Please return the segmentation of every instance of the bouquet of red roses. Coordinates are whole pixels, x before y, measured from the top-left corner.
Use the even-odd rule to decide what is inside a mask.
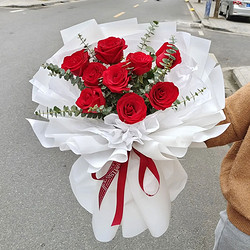
[[[139,24],[135,18],[111,23],[97,24],[95,20],[90,20],[61,31],[64,46],[43,65],[30,81],[33,85],[32,99],[40,105],[35,112],[48,120],[43,121],[28,119],[43,147],[58,147],[62,150],[71,150],[80,156],[71,168],[70,181],[73,192],[81,205],[92,214],[92,226],[96,238],[101,241],[110,241],[115,235],[120,224],[124,237],[132,237],[148,229],[155,238],[161,235],[168,229],[170,217],[171,203],[183,189],[187,180],[187,176],[178,159],[186,154],[189,147],[204,145],[204,141],[220,134],[226,129],[227,125],[216,126],[218,122],[225,118],[223,111],[225,98],[222,70],[209,55],[210,41],[192,36],[187,33],[176,31],[175,23],[162,22],[164,23]]]
[[[178,88],[171,82],[164,81],[165,76],[172,68],[181,63],[181,56],[179,50],[174,44],[174,37],[170,42],[166,42],[155,52],[153,48],[147,44],[155,29],[158,25],[158,22],[151,23],[146,34],[142,37],[137,52],[129,53],[124,59],[124,50],[128,47],[123,38],[115,37],[109,37],[98,41],[97,46],[92,50],[80,34],[78,35],[84,45],[83,49],[75,52],[71,55],[65,57],[60,68],[56,65],[50,64],[45,64],[44,67],[50,70],[52,75],[56,75],[72,82],[73,86],[77,80],[77,85],[82,92],[76,102],[77,107],[73,106],[71,112],[75,114],[92,118],[103,118],[107,115],[113,113],[117,113],[120,120],[128,124],[133,124],[142,121],[148,115],[153,113],[158,110],[164,110],[172,106],[176,107],[181,102],[176,100],[179,94]],[[56,106],[54,110],[50,110],[50,114],[62,114],[62,111]],[[186,101],[190,101],[189,96]],[[69,111],[69,106],[65,108]],[[148,53],[141,52],[144,50]]]

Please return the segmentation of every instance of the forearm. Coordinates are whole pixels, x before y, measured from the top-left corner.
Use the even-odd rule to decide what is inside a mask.
[[[218,124],[218,125],[227,123],[231,123],[228,129],[224,133],[219,136],[215,138],[210,139],[205,142],[208,147],[220,146],[237,141],[243,140],[250,124],[250,83],[249,83],[243,87],[236,92],[231,96],[226,99],[226,105],[224,111],[226,116],[226,120],[225,120]]]

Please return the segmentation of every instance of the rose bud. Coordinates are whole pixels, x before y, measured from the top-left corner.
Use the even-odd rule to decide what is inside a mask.
[[[79,98],[77,99],[76,104],[79,108],[81,108],[83,113],[88,113],[88,111],[90,107],[94,107],[96,105],[99,107],[103,105],[105,105],[106,102],[104,97],[100,88],[87,88],[82,90]]]
[[[134,93],[127,93],[124,95],[118,100],[117,105],[117,112],[120,120],[128,124],[133,124],[141,121],[146,117],[147,111],[147,107],[142,97]]]
[[[84,51],[84,49],[76,52],[71,55],[72,56],[67,56],[65,57],[61,66],[61,68],[65,70],[66,71],[69,69],[71,73],[77,76],[80,76],[81,78],[84,69],[88,66],[89,62],[89,57],[88,52]]]
[[[179,92],[178,87],[177,87],[171,82],[159,82],[154,85],[153,86],[149,93],[150,94],[146,94],[152,106],[157,110],[163,110],[171,106],[172,104],[177,98],[179,94]]]
[[[94,49],[96,54],[96,58],[100,61],[107,64],[114,64],[118,63],[122,60],[123,56],[123,50],[127,48],[127,46],[124,39],[114,37],[110,37],[99,41],[96,48]]]
[[[143,74],[148,72],[151,69],[152,65],[153,58],[149,55],[144,54],[146,53],[140,52],[136,52],[134,53],[129,53],[126,59],[129,63],[129,67],[131,67],[133,68],[133,72],[137,75],[143,75]]]
[[[164,66],[160,64],[163,63],[163,59],[167,59],[173,62],[170,68],[171,69],[182,62],[180,52],[179,50],[175,50],[177,52],[171,54],[174,58],[175,56],[175,60],[171,59],[169,55],[164,55],[169,52],[165,51],[168,49],[174,50],[173,47],[172,49],[172,44],[171,44],[167,42],[165,43],[164,43],[156,53],[156,63],[157,67],[162,68],[164,68]]]
[[[91,62],[83,72],[82,78],[84,81],[84,85],[88,87],[97,87],[99,83],[99,78],[101,78],[103,73],[106,69],[106,67],[100,63],[96,62]]]
[[[128,91],[129,89],[127,86],[130,79],[129,75],[128,77],[128,72],[124,66],[124,64],[122,63],[118,63],[120,64],[113,65],[103,72],[103,84],[109,88],[111,92],[120,93],[124,91]]]

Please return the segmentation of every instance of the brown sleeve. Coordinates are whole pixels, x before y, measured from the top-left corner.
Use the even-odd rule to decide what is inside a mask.
[[[233,142],[242,140],[245,136],[249,127],[250,123],[250,83],[241,88],[237,91],[231,96],[226,99],[226,103],[224,111],[227,119],[218,124],[232,123],[229,127],[224,133],[217,137],[205,141],[207,147],[222,146]]]

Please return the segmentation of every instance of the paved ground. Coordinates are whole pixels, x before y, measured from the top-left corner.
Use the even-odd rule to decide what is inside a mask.
[[[74,0],[2,0],[0,2],[0,7],[30,7],[42,5],[50,5],[58,3],[73,2]],[[76,0],[74,1],[79,1],[81,0]]]
[[[215,3],[213,0],[212,4],[209,19],[205,19],[204,16],[206,1],[202,0],[199,4],[197,0],[185,0],[189,6],[191,14],[193,18],[194,22],[189,25],[195,27],[203,26],[203,27],[212,29],[241,34],[248,35],[250,36],[250,21],[248,22],[234,21],[230,21],[226,20],[223,16],[219,16],[219,18],[213,18]],[[50,5],[69,2],[73,2],[86,1],[84,0],[0,0],[0,7],[15,7],[24,8],[42,5]],[[224,73],[226,79],[229,75],[233,77],[238,86],[241,87],[249,82],[250,82],[250,65],[244,65],[241,67],[226,69],[224,69],[225,75]],[[231,86],[228,87],[231,88]]]
[[[206,1],[204,0],[200,2],[202,3],[198,3],[198,0],[186,0],[187,4],[189,1],[190,9],[194,8],[193,9],[195,10],[190,10],[195,12],[194,16],[195,15],[197,15],[197,17],[201,22],[204,27],[210,28],[212,29],[225,31],[232,32],[240,34],[250,35],[250,20],[248,21],[241,19],[230,20],[230,21],[225,19],[225,17],[219,15],[219,17],[214,19],[213,14],[214,16],[215,1],[212,2],[209,19],[205,19],[204,16]]]
[[[205,19],[204,16],[206,1],[202,0],[199,4],[197,0],[187,0],[190,10],[194,14],[192,14],[194,22],[193,26],[197,26],[201,25],[207,28],[240,34],[244,34],[245,35],[250,36],[250,22],[249,20],[247,23],[245,19],[243,23],[241,20],[235,20],[231,21],[227,20],[223,16],[219,16],[219,18],[213,18],[215,3],[216,2],[212,2],[209,19]],[[250,82],[250,65],[245,65],[237,68],[229,69],[224,69],[224,72],[232,71],[232,75],[239,87],[241,87],[249,82]]]
[[[228,150],[228,146],[211,149],[191,149],[181,162],[188,174],[189,180],[185,189],[173,204],[170,227],[166,234],[159,238],[152,238],[148,231],[131,239],[125,239],[121,237],[121,229],[112,242],[105,244],[95,241],[91,226],[91,217],[77,202],[69,186],[68,175],[71,167],[77,157],[70,152],[61,152],[57,149],[46,149],[42,147],[24,118],[30,115],[36,106],[35,102],[31,105],[29,86],[27,81],[31,76],[30,64],[36,65],[40,59],[34,62],[25,57],[21,66],[18,57],[17,46],[13,46],[17,54],[13,55],[13,68],[7,65],[1,69],[14,75],[13,80],[1,78],[2,86],[1,93],[6,96],[0,99],[3,103],[1,115],[2,120],[1,125],[2,136],[9,139],[0,142],[0,152],[2,157],[0,183],[1,211],[0,222],[2,226],[0,232],[0,249],[13,250],[25,249],[30,250],[37,249],[68,250],[117,249],[128,250],[133,249],[205,250],[212,249],[213,241],[213,232],[218,220],[218,211],[225,209],[225,202],[221,194],[218,180],[219,172],[219,163]],[[44,1],[40,0],[0,0],[0,6],[14,6],[18,8],[44,4],[53,4],[61,2],[51,0]],[[25,33],[19,26],[14,35],[15,39],[19,37],[18,44],[22,44]],[[202,13],[205,4],[194,6],[199,14],[198,7],[201,11],[201,21],[203,26]],[[245,79],[248,75],[248,69],[244,67],[240,70]],[[11,106],[6,105],[5,99],[13,101]],[[41,21],[37,27],[47,27]],[[222,19],[226,25],[232,23]],[[17,83],[24,87],[15,88]],[[19,96],[25,96],[21,103]],[[22,74],[13,74],[13,72],[22,72]],[[41,47],[33,45],[37,50]],[[28,45],[32,47],[32,40]],[[30,52],[26,46],[24,50]],[[212,28],[212,19],[209,19]],[[57,44],[58,40],[51,41]],[[10,182],[12,185],[3,185]],[[15,44],[13,38],[11,45]],[[196,21],[191,25],[197,25]],[[229,69],[224,69],[226,73]]]

